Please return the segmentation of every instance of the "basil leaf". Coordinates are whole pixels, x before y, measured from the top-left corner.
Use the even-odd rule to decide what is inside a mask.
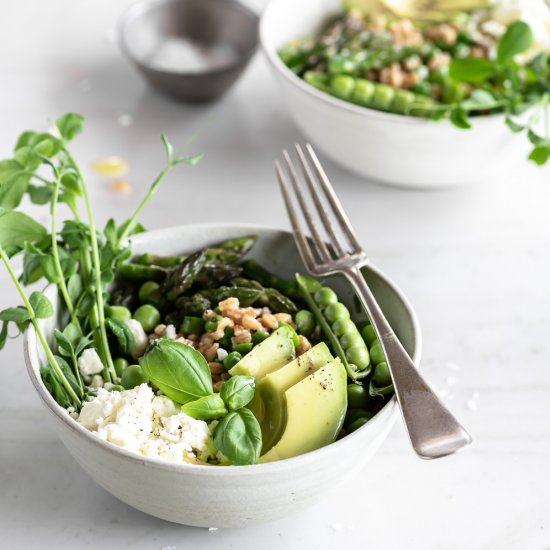
[[[247,465],[257,463],[259,459],[262,445],[262,441],[261,430],[258,421],[250,410],[245,408],[231,412],[219,422],[214,431],[214,446],[235,465]]]
[[[167,339],[163,337],[153,342],[139,362],[149,380],[165,394],[177,403],[184,404],[213,393],[211,373],[208,364],[202,354],[189,345]]]
[[[30,316],[26,308],[21,306],[15,307],[8,308],[0,312],[0,320],[6,322],[11,321],[17,323],[23,323],[30,320]]]
[[[468,57],[460,59],[453,59],[449,67],[449,74],[452,79],[462,82],[475,83],[481,83],[485,81],[495,73],[495,63],[487,59]]]
[[[117,339],[120,348],[122,353],[127,355],[131,353],[134,345],[134,338],[133,334],[126,325],[125,323],[109,318],[106,319],[106,324]]]
[[[56,125],[63,139],[67,141],[71,140],[82,131],[83,127],[84,118],[80,115],[72,113],[68,113],[56,120]]]
[[[4,213],[0,217],[0,247],[6,247],[12,245],[21,246],[27,241],[37,241],[47,236],[47,231],[43,226],[28,216],[20,212],[9,211]]]
[[[52,305],[49,299],[40,292],[36,291],[31,294],[29,298],[29,302],[33,308],[35,315],[38,319],[45,319],[49,318],[54,315],[54,310]]]
[[[255,379],[251,376],[237,375],[224,382],[220,390],[220,396],[223,401],[229,410],[234,411],[243,407],[244,407],[253,399],[255,391]]]
[[[201,420],[208,420],[222,417],[228,413],[223,400],[218,394],[212,394],[187,403],[181,407],[182,412],[193,418]]]
[[[506,63],[513,60],[514,56],[527,50],[531,47],[533,41],[533,37],[531,29],[529,25],[522,21],[516,21],[510,25],[499,41],[497,49],[497,61],[500,63]]]

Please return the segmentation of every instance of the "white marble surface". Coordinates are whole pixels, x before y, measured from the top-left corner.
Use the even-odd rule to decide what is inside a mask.
[[[414,457],[400,425],[396,428],[363,475],[336,488],[333,496],[294,517],[246,530],[207,531],[165,523],[126,507],[89,480],[54,436],[24,371],[21,341],[10,341],[0,356],[0,548],[98,548],[175,549],[336,548],[407,550],[550,549],[550,397],[548,336],[550,332],[550,170],[521,165],[516,171],[468,189],[432,193],[399,191],[360,180],[326,161],[326,167],[371,257],[402,286],[419,313],[425,340],[422,368],[472,433],[475,445],[464,454],[428,464]],[[210,116],[215,121],[194,148],[207,152],[204,162],[194,169],[182,169],[171,176],[142,220],[148,228],[206,220],[245,220],[287,228],[286,216],[273,177],[271,163],[278,151],[301,137],[287,115],[260,55],[237,86],[217,105],[191,108],[174,103],[152,93],[121,57],[112,39],[114,21],[128,0],[65,0],[13,2],[1,0],[2,34],[0,60],[0,153],[6,157],[20,129],[46,127],[52,118],[70,109],[88,116],[87,131],[76,143],[77,155],[87,167],[95,159],[117,154],[129,161],[133,196],[113,195],[105,181],[90,175],[99,220],[129,214],[159,166],[163,155],[157,136],[164,130],[177,145]],[[16,297],[3,270],[0,274],[0,307],[14,304]],[[131,115],[134,123],[124,128],[117,121],[121,115]]]

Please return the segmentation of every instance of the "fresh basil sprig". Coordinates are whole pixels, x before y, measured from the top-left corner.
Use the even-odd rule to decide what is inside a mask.
[[[140,364],[149,380],[167,396],[177,403],[182,405],[213,393],[211,373],[207,362],[203,355],[191,346],[165,338],[161,338],[154,341],[139,360]]]
[[[244,407],[252,401],[255,393],[255,379],[251,376],[238,375],[232,377],[221,386],[220,393],[221,398],[230,411],[234,411]]]
[[[235,465],[248,465],[257,463],[260,456],[262,445],[262,438],[260,426],[256,418],[250,410],[245,408],[242,408],[231,412],[218,423],[214,430],[214,446]]]

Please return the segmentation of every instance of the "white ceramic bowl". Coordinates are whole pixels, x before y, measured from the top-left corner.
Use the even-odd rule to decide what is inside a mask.
[[[65,446],[86,472],[104,488],[119,499],[144,512],[174,522],[201,527],[240,527],[288,515],[317,500],[337,483],[361,470],[383,442],[395,421],[398,413],[395,397],[365,426],[339,441],[316,451],[294,458],[272,463],[249,466],[212,467],[187,464],[172,464],[149,458],[142,457],[103,441],[74,421],[53,399],[40,380],[39,369],[44,357],[32,326],[25,333],[25,353],[28,372],[36,390],[53,419],[55,429]],[[297,271],[304,271],[291,235],[287,232],[246,225],[209,224],[184,226],[144,233],[134,239],[133,253],[149,251],[167,255],[187,252],[227,238],[255,234],[260,236],[251,256],[283,275],[290,276]],[[401,292],[377,268],[365,268],[365,275],[385,312],[408,352],[418,362],[421,346],[419,327],[414,312]],[[351,307],[353,302],[348,286],[338,287],[339,280],[333,286]],[[53,318],[44,325],[50,338],[55,324]],[[55,302],[55,287],[49,287],[49,296]]]
[[[272,0],[262,15],[260,26],[260,40],[272,71],[280,85],[289,110],[296,123],[308,138],[333,161],[363,176],[380,182],[409,187],[439,188],[477,182],[491,177],[495,168],[504,169],[506,164],[512,165],[525,160],[524,136],[515,135],[505,126],[502,114],[475,118],[471,130],[459,130],[446,121],[434,121],[418,118],[390,114],[354,105],[317,90],[298,77],[284,65],[276,52],[290,40],[317,31],[328,15],[335,14],[340,10],[341,0]]]

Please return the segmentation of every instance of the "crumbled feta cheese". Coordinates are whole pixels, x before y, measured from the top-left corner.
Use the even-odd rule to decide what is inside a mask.
[[[217,353],[217,358],[219,361],[223,361],[228,355],[228,353],[225,349],[221,348],[218,348]]]
[[[103,387],[104,383],[103,377],[101,375],[97,374],[93,376],[91,382],[88,386],[94,389],[95,389]]]
[[[78,359],[77,363],[80,371],[83,376],[91,376],[99,373],[103,371],[104,367],[102,363],[100,358],[95,349],[89,348],[84,350]]]
[[[165,337],[172,340],[175,340],[177,336],[177,333],[174,325],[170,324],[166,326],[165,333]]]
[[[97,397],[84,403],[78,421],[82,425],[95,433],[99,438],[144,456],[160,458],[172,462],[185,462],[198,458],[203,461],[215,455],[211,432],[206,422],[194,419],[181,412],[174,402],[165,396],[155,396],[151,388],[145,383],[133,389],[119,392],[109,392],[102,388],[98,389]]]
[[[134,319],[130,319],[125,322],[126,325],[132,334],[134,339],[134,343],[131,352],[132,356],[136,358],[142,355],[146,348],[148,344],[148,338],[140,322]]]

